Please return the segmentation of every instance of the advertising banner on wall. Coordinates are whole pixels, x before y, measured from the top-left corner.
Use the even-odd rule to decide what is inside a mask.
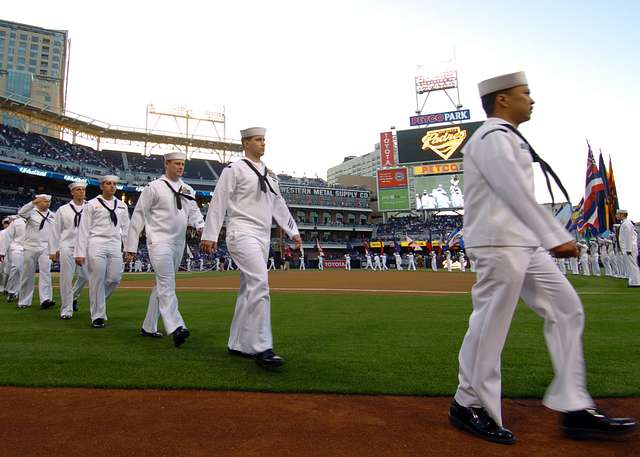
[[[394,168],[396,169],[377,170],[377,176],[378,198],[378,208],[380,212],[389,211],[398,211],[410,209],[409,193],[408,186],[408,172],[407,168]]]
[[[380,135],[380,150],[381,158],[380,162],[382,168],[392,167],[396,166],[395,155],[395,148],[394,143],[393,136],[392,132],[381,132]]]
[[[414,176],[413,180],[416,194],[416,209],[434,210],[438,209],[455,208],[463,208],[464,204],[464,176],[461,172],[460,174],[442,174]]]
[[[483,122],[473,122],[455,125],[403,130],[397,132],[398,152],[398,162],[402,164],[453,161],[460,162],[462,158],[461,149]]]

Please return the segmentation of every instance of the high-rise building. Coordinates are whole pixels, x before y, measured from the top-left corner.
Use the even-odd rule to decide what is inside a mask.
[[[380,146],[378,142],[374,147],[374,151],[361,156],[347,156],[342,163],[336,166],[329,168],[327,172],[327,182],[330,184],[337,184],[338,177],[343,176],[376,176],[376,171],[381,167],[380,154]]]
[[[68,43],[66,30],[53,30],[4,20],[0,20],[0,95],[9,98],[61,114],[65,108],[65,83]],[[18,119],[3,113],[2,122],[6,124],[21,127]]]

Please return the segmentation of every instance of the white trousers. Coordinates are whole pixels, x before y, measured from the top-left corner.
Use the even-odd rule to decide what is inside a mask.
[[[66,247],[68,248],[61,248],[59,256],[60,272],[59,278],[61,302],[60,316],[73,316],[73,302],[78,299],[83,289],[88,282],[89,276],[86,264],[81,267],[76,265],[74,255],[74,248]],[[78,275],[76,282],[73,285],[73,279],[77,271]]]
[[[36,268],[38,265],[39,275],[39,299],[41,303],[47,300],[51,300],[53,296],[52,291],[51,274],[50,270],[51,266],[51,261],[45,249],[36,250],[24,249],[24,263],[20,277],[20,285],[18,306],[31,306],[33,297]]]
[[[178,309],[178,299],[176,293],[176,274],[179,268],[185,248],[185,241],[176,243],[164,243],[153,245],[148,245],[149,258],[155,272],[156,281],[149,298],[147,313],[142,325],[143,330],[153,333],[158,331],[158,318],[162,317],[165,330],[169,334],[179,327],[187,327]]]
[[[24,265],[24,249],[11,249],[8,253],[8,259],[4,259],[8,264],[9,271],[6,281],[5,290],[10,294],[18,295],[20,284],[20,278]]]
[[[431,263],[431,267],[434,272],[438,271],[437,262],[437,260],[436,259],[432,259]]]
[[[601,276],[601,271],[599,263],[599,255],[594,255],[590,256],[590,258],[592,275],[597,276]]]
[[[637,250],[633,250],[631,255],[624,255],[626,266],[628,273],[629,286],[635,286],[640,285],[640,271],[637,262],[637,257],[638,253]]]
[[[462,406],[484,407],[498,425],[502,425],[501,406],[501,354],[519,297],[534,311],[544,319],[544,334],[551,358],[555,376],[545,395],[543,402],[547,407],[559,411],[578,410],[593,406],[593,402],[587,391],[582,345],[582,334],[584,323],[584,314],[581,302],[575,291],[545,250],[541,248],[507,247],[491,247],[487,248],[468,248],[468,255],[476,260],[477,276],[472,291],[473,309],[459,355],[459,384],[455,397]]]
[[[576,275],[580,274],[579,273],[578,259],[575,257],[573,257],[569,259],[570,271],[571,269],[572,274]]]
[[[261,237],[252,234],[233,231],[227,234],[226,240],[228,249],[240,272],[240,288],[238,294],[228,342],[228,348],[246,353],[253,354],[273,348],[268,277],[266,262],[268,257],[270,241],[268,237]]]
[[[302,260],[300,261],[299,270],[306,270],[306,266],[305,265],[304,260]]]
[[[90,294],[90,309],[92,321],[99,318],[107,320],[106,307],[106,302],[110,297],[117,287],[121,279],[124,268],[124,264],[120,246],[111,244],[107,245],[90,242],[88,250],[88,266]]]
[[[609,277],[613,276],[613,273],[611,264],[610,259],[608,255],[602,255],[601,258],[604,266],[605,272],[605,276],[609,276]]]
[[[345,261],[345,270],[350,271],[351,269],[351,264],[350,260],[346,260],[348,261]]]
[[[589,256],[585,254],[580,256],[580,266],[582,270],[582,275],[590,276],[591,275],[590,271]]]
[[[318,268],[321,272],[324,268],[323,265],[323,261],[324,260],[320,259],[318,264]]]
[[[410,259],[409,264],[407,269],[410,270],[416,270],[415,262],[412,259],[411,261]]]

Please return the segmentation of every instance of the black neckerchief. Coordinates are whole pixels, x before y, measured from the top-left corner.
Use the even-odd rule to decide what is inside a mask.
[[[533,162],[537,162],[540,166],[546,181],[547,187],[552,200],[552,208],[555,203],[554,196],[549,177],[550,174],[558,186],[569,203],[571,203],[567,192],[557,175],[548,163],[541,158],[526,139],[515,127],[507,123],[498,124],[508,129],[518,136],[528,147]],[[487,132],[480,138],[482,139],[489,134],[496,131],[505,131],[498,128]]]
[[[42,219],[39,226],[39,230],[42,230],[45,224],[45,223],[48,219],[49,214],[50,214],[48,210],[47,213],[43,215],[39,210],[36,210],[36,213],[40,215],[42,218]]]
[[[161,179],[173,193],[176,200],[176,205],[178,210],[182,210],[182,206],[181,197],[185,198],[189,200],[195,201],[195,198],[189,195],[184,194],[180,192],[182,190],[182,186],[178,191],[175,191],[171,185],[167,180],[163,179]]]
[[[114,225],[115,226],[117,226],[118,220],[115,211],[117,208],[117,199],[114,198],[114,208],[110,209],[102,199],[98,197],[97,199],[102,206],[106,209],[108,210],[110,218]]]
[[[81,216],[82,214],[82,210],[78,211],[76,211],[76,210],[72,203],[69,204],[69,205],[75,214],[74,219],[74,228],[77,228],[80,222]]]
[[[265,167],[264,175],[259,172],[256,168],[250,161],[246,159],[242,159],[254,172],[258,176],[259,186],[259,190],[266,193],[268,187],[271,192],[275,195],[278,195],[271,186],[267,178],[268,169]]]

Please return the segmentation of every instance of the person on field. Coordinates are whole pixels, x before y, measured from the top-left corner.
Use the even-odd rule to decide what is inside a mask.
[[[91,324],[92,328],[104,328],[107,319],[106,303],[117,287],[120,282],[124,268],[122,247],[126,242],[126,237],[129,225],[129,216],[127,204],[115,197],[119,177],[114,175],[105,175],[100,178],[100,184],[101,194],[87,202],[84,208],[77,235],[74,253],[76,264],[82,267],[86,263],[88,268]]]
[[[53,227],[56,217],[49,209],[51,202],[51,195],[38,194],[33,201],[26,204],[18,211],[18,215],[25,220],[25,232],[23,245],[24,249],[24,262],[20,277],[20,285],[18,303],[18,308],[24,309],[31,306],[33,297],[36,267],[39,273],[38,289],[40,305],[43,310],[54,306],[51,276],[51,260],[49,256]]]
[[[545,320],[544,332],[555,375],[543,399],[544,405],[561,413],[561,427],[569,437],[580,438],[620,435],[635,429],[636,421],[628,418],[610,418],[597,409],[587,390],[582,343],[584,313],[580,298],[566,278],[558,269],[549,253],[561,258],[578,256],[577,244],[552,214],[535,201],[532,161],[539,162],[545,175],[550,174],[566,196],[566,191],[553,171],[537,154],[517,129],[520,124],[529,120],[534,105],[525,74],[521,72],[496,77],[479,83],[479,91],[488,119],[473,135],[464,148],[465,207],[464,222],[465,244],[469,258],[476,258],[476,280],[471,293],[473,309],[459,355],[459,384],[449,411],[449,423],[483,439],[504,444],[515,443],[515,435],[503,426],[501,406],[501,355],[519,297]]]
[[[617,210],[616,217],[620,222],[619,237],[620,249],[625,263],[627,274],[629,287],[640,287],[640,271],[638,265],[638,242],[637,233],[635,229],[635,225],[627,217],[628,214],[626,210]]]
[[[214,192],[209,208],[200,248],[207,253],[214,252],[223,222],[227,217],[226,236],[227,246],[240,271],[240,285],[227,348],[230,354],[254,359],[259,366],[264,368],[279,367],[285,360],[274,352],[271,324],[271,312],[267,265],[269,251],[272,220],[276,222],[294,242],[294,249],[301,249],[301,238],[296,224],[288,209],[280,191],[277,177],[262,160],[265,150],[265,128],[256,127],[242,130],[241,135],[245,157],[227,166],[223,171]]]
[[[127,261],[133,260],[138,250],[139,237],[144,228],[149,256],[154,271],[156,280],[149,297],[146,315],[140,329],[141,336],[156,338],[164,336],[158,330],[158,319],[162,318],[165,331],[172,336],[174,344],[178,348],[191,335],[179,310],[178,298],[176,294],[176,277],[185,249],[187,226],[194,227],[198,232],[203,230],[204,220],[196,201],[194,189],[182,180],[186,162],[186,154],[181,152],[172,152],[164,155],[165,173],[159,178],[150,182],[142,191],[131,218],[125,248]],[[190,271],[191,259],[187,257],[187,271]]]
[[[74,312],[78,310],[78,299],[89,279],[86,263],[83,267],[75,264],[74,253],[78,230],[85,206],[86,182],[79,181],[69,184],[72,200],[58,209],[53,229],[51,252],[52,259],[58,261],[60,266],[60,273],[59,277],[61,304],[60,318],[64,320],[71,319]],[[72,283],[76,273],[78,273],[76,283]]]

